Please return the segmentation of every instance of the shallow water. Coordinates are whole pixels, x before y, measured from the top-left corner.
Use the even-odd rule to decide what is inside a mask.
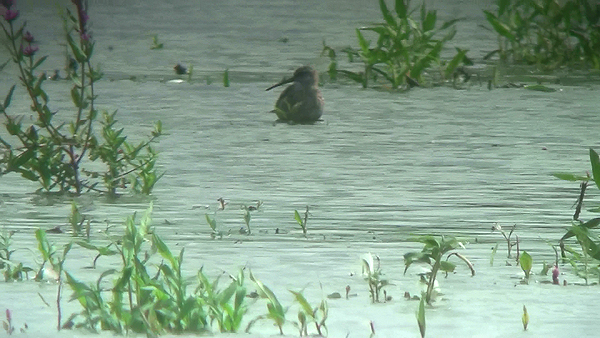
[[[324,121],[313,126],[273,124],[275,116],[269,113],[279,93],[263,90],[301,64],[313,64],[323,72],[328,60],[318,57],[324,39],[334,47],[354,44],[354,28],[380,19],[376,1],[366,5],[356,1],[284,1],[243,3],[228,1],[173,6],[160,1],[93,3],[91,16],[97,45],[96,61],[101,63],[107,79],[98,84],[99,105],[109,110],[119,109],[119,119],[133,139],[148,134],[154,120],[162,120],[166,134],[158,145],[161,168],[167,172],[153,192],[153,217],[156,230],[175,251],[185,247],[185,266],[190,277],[202,266],[213,276],[247,266],[288,305],[293,304],[288,289],[303,290],[310,302],[317,303],[324,294],[343,292],[347,284],[359,296],[345,300],[330,300],[329,332],[331,337],[364,337],[370,335],[369,322],[373,320],[378,337],[414,337],[419,335],[414,314],[419,303],[401,299],[405,291],[418,294],[416,266],[405,275],[402,255],[419,247],[409,239],[426,233],[459,235],[470,243],[460,252],[475,262],[476,277],[460,264],[456,274],[440,280],[445,299],[427,310],[427,336],[500,337],[517,336],[594,336],[599,328],[594,306],[600,298],[596,288],[571,285],[580,282],[564,265],[562,277],[572,284],[565,288],[541,283],[519,284],[520,268],[505,265],[506,248],[500,234],[489,232],[493,224],[516,225],[522,248],[533,255],[535,272],[540,272],[542,261],[553,262],[555,253],[547,243],[555,243],[569,224],[579,186],[550,177],[553,171],[583,173],[589,169],[588,148],[599,146],[591,127],[599,124],[597,80],[579,86],[551,85],[559,91],[547,94],[519,89],[488,89],[476,82],[461,90],[447,88],[417,89],[401,94],[326,83],[321,89],[326,101]],[[33,193],[37,187],[11,175],[0,179],[0,226],[17,232],[14,238],[15,259],[35,264],[35,229],[66,225],[71,202]],[[27,321],[30,336],[52,336],[56,313],[52,301],[56,285],[26,282],[0,284],[0,309],[11,308],[17,326]],[[496,46],[494,36],[476,26],[485,22],[480,10],[492,7],[486,2],[438,2],[433,3],[443,19],[463,15],[456,41],[477,59]],[[55,55],[46,65],[48,72],[61,66],[60,27],[53,8],[32,0],[23,4],[23,12],[43,51]],[[145,210],[151,201],[127,196],[114,203],[97,196],[83,196],[78,201],[86,214],[92,217],[94,230],[121,223],[127,215]],[[394,299],[386,304],[370,304],[366,285],[360,274],[359,256],[368,252],[379,255],[384,273],[394,284],[386,290]],[[94,255],[75,247],[67,261],[69,271],[90,282],[114,262],[100,259],[97,270],[88,269]],[[68,110],[67,82],[47,82],[54,109]],[[213,241],[204,214],[215,214],[219,196],[230,203],[216,215],[220,228],[231,235]],[[259,200],[265,203],[252,217],[252,236],[238,234],[243,222],[240,206],[252,204]],[[178,62],[194,65],[195,82],[173,83],[172,66]],[[302,211],[310,205],[308,240],[304,238],[293,218],[294,210]],[[0,93],[5,93],[14,81],[10,69],[0,73]],[[523,303],[531,316],[529,332],[523,333],[520,321]],[[252,330],[264,337],[278,332],[268,322]],[[166,49],[151,52],[151,35],[158,34]],[[230,69],[231,88],[223,88],[219,80],[225,67]],[[28,107],[18,92],[12,107],[26,112]],[[263,304],[255,304],[247,317],[251,319],[267,310]],[[494,265],[490,266],[491,247],[500,242]],[[65,235],[50,235],[52,240],[63,244],[70,239]],[[588,201],[598,198],[597,190],[590,186]],[[62,331],[61,336],[82,336],[86,333]],[[76,304],[66,303],[66,312],[77,310]],[[289,323],[284,332],[293,335],[296,329]],[[550,281],[550,276],[535,276],[535,281]],[[296,318],[294,306],[287,317]],[[52,306],[44,305],[37,292]],[[215,81],[207,86],[205,76]],[[95,230],[94,240],[103,237]]]

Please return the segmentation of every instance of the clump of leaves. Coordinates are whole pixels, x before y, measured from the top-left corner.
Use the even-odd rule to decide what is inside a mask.
[[[248,309],[246,299],[247,293],[244,281],[244,271],[242,268],[236,277],[230,275],[231,283],[225,289],[219,290],[218,286],[220,276],[211,283],[206,275],[204,274],[202,268],[198,273],[199,285],[195,292],[208,308],[208,315],[212,322],[216,322],[220,332],[238,332],[242,320]]]
[[[359,49],[347,48],[342,51],[346,53],[350,62],[357,60],[363,63],[363,70],[358,72],[338,69],[335,49],[325,45],[322,54],[328,55],[331,61],[328,72],[333,80],[340,74],[367,87],[370,81],[374,81],[380,76],[394,88],[427,85],[425,74],[433,68],[437,68],[438,77],[437,84],[452,77],[459,66],[465,62],[469,62],[466,56],[467,50],[458,49],[454,57],[449,61],[442,61],[441,52],[445,44],[453,38],[456,33],[454,26],[458,19],[445,22],[437,29],[437,12],[433,10],[427,10],[424,2],[420,8],[420,23],[413,19],[409,0],[396,0],[394,11],[390,11],[387,6],[385,0],[379,0],[380,9],[385,22],[373,26],[356,29],[356,33],[359,45]],[[376,34],[376,42],[374,46],[362,32],[371,32]]]
[[[495,12],[489,11],[484,11],[486,18],[498,36],[499,48],[486,55],[485,60],[497,54],[501,60],[534,65],[543,69],[553,69],[566,65],[581,65],[595,69],[600,69],[600,32],[597,27],[600,22],[600,4],[585,0],[568,0],[564,1],[546,0],[497,0],[497,8]]]
[[[456,252],[452,252],[463,245],[454,237],[449,237],[443,236],[437,237],[429,235],[424,235],[415,240],[424,244],[423,249],[419,252],[411,252],[404,255],[405,269],[404,274],[413,263],[421,263],[429,265],[431,269],[426,275],[427,288],[425,294],[425,300],[429,305],[433,301],[432,297],[437,276],[439,271],[449,272],[453,272],[456,266],[454,263],[448,261],[450,256],[454,255],[466,263],[471,270],[472,276],[476,275],[473,266],[467,258]],[[443,256],[448,254],[446,260],[443,260]]]

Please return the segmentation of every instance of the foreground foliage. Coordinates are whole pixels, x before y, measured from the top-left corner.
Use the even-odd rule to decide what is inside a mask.
[[[560,240],[561,256],[568,261],[577,275],[585,280],[587,285],[590,278],[594,278],[600,284],[600,241],[597,233],[594,232],[600,224],[600,216],[586,221],[580,220],[580,216],[587,187],[590,181],[593,181],[595,186],[600,189],[600,158],[597,152],[590,148],[589,153],[592,176],[584,176],[562,173],[556,173],[554,176],[564,180],[575,181],[580,181],[580,194],[577,200],[575,213],[570,227]],[[568,240],[574,238],[579,249],[573,248],[568,245]],[[600,212],[600,207],[597,206],[590,209],[591,212]]]
[[[99,111],[95,104],[97,96],[95,85],[102,77],[102,73],[91,61],[95,44],[89,31],[87,1],[73,0],[76,11],[74,16],[68,8],[63,15],[66,43],[70,60],[67,66],[67,79],[73,83],[69,95],[74,106],[74,114],[70,119],[57,111],[53,111],[49,105],[50,100],[43,86],[48,77],[38,70],[48,56],[37,57],[38,48],[33,34],[26,30],[26,23],[16,24],[19,13],[12,1],[3,1],[1,5],[4,12],[0,25],[7,41],[7,48],[18,71],[20,81],[31,101],[31,109],[34,113],[33,122],[25,122],[25,114],[8,114],[11,103],[17,85],[12,86],[1,105],[0,110],[9,138],[0,137],[0,176],[12,172],[19,173],[24,179],[39,182],[42,191],[80,194],[86,191],[98,191],[113,196],[120,190],[127,187],[138,193],[149,194],[160,177],[154,168],[157,156],[151,145],[161,134],[161,122],[157,122],[150,138],[137,144],[131,144],[123,133],[123,128],[117,128],[116,112]],[[102,162],[101,167],[94,162]],[[60,77],[57,72],[55,79]]]

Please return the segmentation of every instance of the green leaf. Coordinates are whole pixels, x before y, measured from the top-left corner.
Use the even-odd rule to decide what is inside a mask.
[[[423,338],[425,337],[426,328],[425,311],[425,298],[422,294],[418,310],[416,314],[419,328],[421,336]]]
[[[305,313],[308,316],[312,318],[313,316],[313,310],[309,303],[308,302],[301,292],[297,292],[295,291],[289,290],[294,296],[295,300],[299,303],[302,309]]]
[[[301,217],[298,211],[296,209],[294,213],[294,218],[300,226],[303,226],[303,222]]]
[[[529,276],[532,266],[532,257],[525,251],[524,250],[519,259],[519,262],[522,269],[525,273],[527,279]]]
[[[456,266],[454,263],[446,261],[441,261],[440,264],[440,270],[446,272],[452,272],[455,270]]]
[[[176,265],[176,261],[174,256],[172,254],[168,247],[164,242],[158,235],[154,234],[152,236],[152,242],[155,246],[160,255],[171,262],[172,265]]]
[[[82,107],[82,98],[80,94],[80,90],[77,86],[73,86],[73,87],[71,90],[71,97],[72,101],[75,106],[75,107],[80,108]]]
[[[428,11],[425,17],[425,19],[422,23],[422,28],[424,32],[430,31],[434,29],[437,19],[437,12],[435,11]]]
[[[454,57],[446,66],[445,73],[445,77],[448,78],[455,70],[460,63],[461,63],[465,56],[468,50],[459,50],[459,51]]]
[[[356,32],[359,44],[363,53],[369,53],[369,48],[370,44],[364,37],[360,31],[360,29],[356,29]]]
[[[406,18],[408,10],[407,5],[406,3],[405,5],[405,0],[396,0],[395,3],[395,11],[398,17],[402,19],[402,18]]]
[[[562,180],[573,181],[588,181],[591,179],[590,178],[586,176],[576,175],[568,173],[554,173],[551,175]]]
[[[592,168],[593,177],[597,187],[600,189],[600,162],[599,155],[594,150],[590,148],[590,160]]]
[[[488,21],[492,26],[497,33],[513,42],[515,41],[515,37],[511,32],[511,31],[510,27],[500,21],[499,20],[494,14],[488,11],[484,11],[485,14]]]
[[[22,166],[29,161],[33,157],[35,153],[33,148],[30,148],[25,151],[19,155],[15,158],[11,158],[10,162],[9,163],[10,170],[14,170],[21,167]]]
[[[85,54],[81,49],[75,42],[70,34],[67,34],[67,41],[72,51],[76,61],[79,63],[83,63],[87,61]]]
[[[49,56],[45,55],[47,56],[44,56],[38,59],[35,63],[31,68],[32,71],[42,64],[47,58]]]
[[[387,24],[391,26],[395,26],[396,24],[394,18],[387,7],[385,0],[379,0],[380,9],[383,17]]]
[[[13,85],[10,89],[4,101],[3,108],[4,109],[8,108],[9,104],[10,105],[12,98],[12,96],[16,87],[16,85]]]

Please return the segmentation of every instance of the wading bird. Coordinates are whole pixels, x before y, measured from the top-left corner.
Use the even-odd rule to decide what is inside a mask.
[[[284,90],[280,95],[276,103],[274,111],[279,119],[283,121],[301,123],[312,123],[320,119],[323,113],[324,100],[318,87],[318,74],[311,66],[304,66],[297,69],[294,73],[293,77],[286,79],[266,89],[267,91],[287,83],[294,82]]]

